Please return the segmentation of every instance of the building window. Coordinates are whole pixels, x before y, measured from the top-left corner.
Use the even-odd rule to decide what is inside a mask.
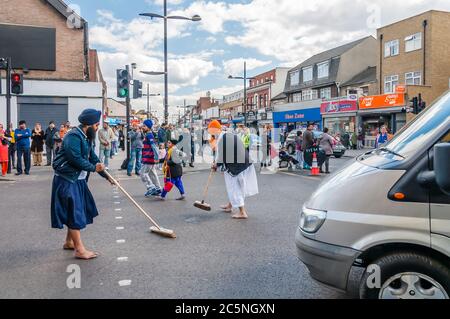
[[[330,99],[331,97],[331,88],[329,87],[325,88],[322,88],[320,91],[320,98],[325,99]]]
[[[405,74],[405,81],[406,85],[421,85],[421,72],[410,72]]]
[[[394,93],[396,86],[398,85],[398,81],[399,79],[398,75],[394,75],[390,76],[386,76],[385,78],[384,94]]]
[[[422,33],[416,33],[416,34],[409,36],[405,38],[405,52],[409,52],[421,49],[422,47]]]
[[[258,102],[258,94],[255,94],[254,97],[254,102],[253,102],[254,104],[252,108],[253,110],[253,108],[257,108],[259,107]]]
[[[294,103],[303,101],[302,100],[302,94],[300,93],[295,93],[297,94],[293,94],[292,97],[292,102]]]
[[[361,87],[363,96],[368,96],[369,94],[369,87],[367,86],[363,87]]]
[[[268,106],[268,96],[269,95],[265,94],[264,102],[265,100],[264,105],[264,107],[267,108]]]
[[[318,78],[325,78],[329,76],[329,61],[318,64]]]
[[[297,69],[297,71],[293,71],[290,75],[290,80],[291,86],[294,86],[299,84],[300,80],[300,73]]]
[[[313,77],[313,66],[305,68],[301,71],[303,71],[303,82],[307,82],[312,81]]]
[[[318,98],[318,91],[316,90],[304,90],[306,91],[302,91],[302,100],[306,100],[304,101],[316,99]]]
[[[394,40],[385,43],[385,57],[395,56],[399,54],[399,40]]]

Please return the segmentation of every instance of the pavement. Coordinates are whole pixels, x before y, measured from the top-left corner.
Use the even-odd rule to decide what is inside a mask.
[[[174,189],[165,203],[143,197],[145,190],[138,176],[127,177],[126,172],[118,170],[123,154],[112,160],[110,170],[138,203],[164,227],[175,230],[178,239],[163,238],[149,232],[150,224],[120,192],[97,175],[93,175],[89,183],[100,213],[95,222],[81,233],[87,247],[101,253],[99,258],[89,261],[75,260],[72,252],[61,250],[66,232],[50,228],[50,202],[52,171],[49,167],[32,168],[31,176],[9,177],[7,181],[0,182],[1,218],[0,237],[0,298],[167,298],[171,299],[204,298],[244,299],[271,298],[303,299],[314,298],[348,298],[348,296],[319,285],[311,279],[305,266],[297,259],[294,241],[301,206],[325,177],[309,177],[307,172],[280,171],[275,173],[265,170],[258,174],[260,194],[247,200],[246,204],[250,218],[244,221],[233,220],[230,215],[218,211],[218,206],[227,202],[223,177],[218,172],[212,182],[207,200],[214,208],[210,213],[193,208],[193,201],[201,199],[210,164],[199,164],[193,169],[187,167],[183,178],[187,192],[187,200],[183,202],[174,200],[178,195]],[[331,170],[337,170],[352,158],[331,159]],[[80,270],[80,288],[71,288],[73,269]]]

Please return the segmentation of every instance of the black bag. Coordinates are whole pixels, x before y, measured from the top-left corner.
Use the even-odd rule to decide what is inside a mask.
[[[127,159],[125,159],[122,164],[121,167],[122,170],[126,170],[128,168],[129,160]]]

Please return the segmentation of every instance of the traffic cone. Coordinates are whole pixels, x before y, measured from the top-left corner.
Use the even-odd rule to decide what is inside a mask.
[[[311,176],[320,176],[320,173],[318,165],[317,156],[315,151],[313,154],[313,159],[311,171]]]

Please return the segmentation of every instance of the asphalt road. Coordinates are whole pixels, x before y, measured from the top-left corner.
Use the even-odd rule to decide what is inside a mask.
[[[330,290],[314,282],[309,276],[307,269],[297,260],[294,241],[301,206],[324,177],[308,177],[306,173],[286,172],[258,175],[260,190],[259,196],[248,199],[247,204],[250,219],[245,221],[232,220],[230,215],[217,211],[218,206],[227,202],[223,178],[219,173],[214,177],[207,200],[213,207],[213,212],[203,212],[193,207],[193,201],[200,199],[209,173],[205,170],[186,172],[184,179],[188,200],[180,202],[174,200],[178,195],[174,189],[165,203],[145,198],[143,184],[135,177],[126,177],[123,172],[113,171],[136,200],[165,227],[174,229],[179,237],[175,240],[163,238],[150,233],[148,221],[131,205],[123,195],[98,176],[91,178],[90,186],[101,215],[82,234],[85,245],[102,254],[98,259],[90,261],[75,260],[71,252],[61,250],[66,231],[50,229],[50,196],[52,173],[49,168],[32,169],[32,176],[21,177],[12,182],[0,181],[0,298],[234,298],[347,298],[343,294]],[[68,268],[78,264],[81,271],[81,288],[69,289],[67,285]],[[334,171],[351,158],[332,159],[331,167]],[[115,159],[111,167],[118,167],[121,160]]]

